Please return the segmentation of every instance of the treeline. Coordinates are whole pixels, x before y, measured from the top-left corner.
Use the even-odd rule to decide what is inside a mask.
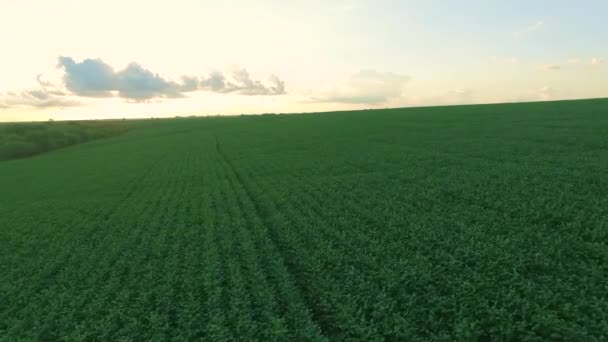
[[[127,129],[127,125],[123,122],[111,121],[75,121],[71,122],[20,123],[0,124],[0,161],[5,160],[27,157],[60,148],[102,138],[114,136],[124,133]]]

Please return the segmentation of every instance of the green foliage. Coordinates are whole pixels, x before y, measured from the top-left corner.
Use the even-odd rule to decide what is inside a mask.
[[[22,123],[0,124],[0,161],[10,159],[23,158],[68,146],[86,142],[92,140],[114,136],[124,133],[127,129],[126,125],[117,122],[103,121],[96,122],[92,121],[89,122],[59,122],[37,123]]]
[[[300,115],[274,115],[130,121],[126,135],[32,158],[0,163],[0,340],[204,340],[321,341],[325,340],[404,341],[579,341],[608,340],[608,100],[384,110]],[[61,135],[47,134],[46,124],[41,128],[13,126],[3,134],[21,151],[89,139],[95,130],[77,130]]]

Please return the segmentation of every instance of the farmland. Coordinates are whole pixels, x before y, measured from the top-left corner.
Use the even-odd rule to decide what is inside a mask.
[[[378,110],[292,115],[272,115],[132,121],[126,133],[64,148],[27,158],[0,162],[0,340],[39,339],[168,340],[404,340],[608,340],[608,99],[558,102]]]

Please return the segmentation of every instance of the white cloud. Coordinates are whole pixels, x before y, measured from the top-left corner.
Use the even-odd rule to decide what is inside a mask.
[[[553,97],[554,91],[551,87],[547,86],[544,86],[537,90],[537,95],[540,100],[551,100]]]
[[[79,62],[70,57],[63,57],[59,57],[58,69],[62,71],[56,84],[42,78],[42,73],[37,76],[38,89],[0,94],[0,108],[29,107],[37,108],[50,107],[65,107],[81,105],[73,97],[104,98],[111,98],[116,97],[125,99],[129,102],[146,102],[154,99],[169,98],[183,98],[187,92],[202,91],[221,93],[233,93],[239,95],[279,95],[286,94],[285,83],[275,75],[271,75],[266,83],[252,79],[246,69],[239,69],[235,71],[229,81],[221,72],[212,72],[209,77],[203,77],[183,76],[180,83],[168,80],[136,63],[131,63],[122,70],[117,71],[100,59],[85,59]]]
[[[591,59],[591,65],[596,66],[598,66],[605,63],[605,60],[602,58],[595,57]]]
[[[380,104],[384,103],[390,99],[399,98],[402,94],[403,89],[410,77],[389,72],[380,72],[373,70],[361,70],[344,81],[338,84],[322,89],[316,95],[313,91],[309,101],[316,102],[341,103],[358,104]]]
[[[82,105],[81,103],[68,96],[69,94],[61,87],[47,80],[44,80],[42,74],[38,74],[36,78],[39,87],[35,89],[23,90],[18,92],[10,91],[0,94],[0,108],[5,109],[19,107],[43,108],[56,107],[62,108],[78,106]]]
[[[233,92],[244,95],[276,95],[285,94],[285,83],[274,75],[270,76],[270,85],[266,85],[259,81],[251,79],[247,70],[243,69],[236,70],[233,75],[234,82],[227,81],[223,74],[214,71],[208,79],[189,76],[183,76],[180,83],[167,80],[135,63],[131,63],[125,68],[117,72],[110,66],[100,59],[86,59],[79,63],[68,57],[59,57],[59,66],[66,70],[63,80],[67,89],[78,96],[91,97],[114,97],[116,93],[121,98],[136,101],[144,101],[155,98],[174,98],[185,97],[184,93],[199,90],[214,91],[224,93]]]
[[[567,63],[570,64],[579,64],[580,62],[580,58],[572,58],[568,60]]]
[[[530,89],[524,91],[517,96],[509,97],[505,99],[502,99],[498,102],[520,102],[543,101],[547,101],[551,100],[556,99],[555,94],[555,89],[550,86],[546,85],[539,88]]]
[[[37,108],[42,108],[57,107],[61,108],[66,107],[80,106],[81,103],[68,97],[52,95],[43,89],[38,89],[34,90],[25,90],[17,93],[15,92],[8,92],[0,96],[0,108],[30,107]]]

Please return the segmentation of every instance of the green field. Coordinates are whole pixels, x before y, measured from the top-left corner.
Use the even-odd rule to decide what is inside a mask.
[[[608,99],[558,102],[378,110],[294,115],[273,115],[128,121],[126,134],[80,144],[27,158],[0,162],[0,340],[199,340],[391,340],[395,341],[608,340]]]

